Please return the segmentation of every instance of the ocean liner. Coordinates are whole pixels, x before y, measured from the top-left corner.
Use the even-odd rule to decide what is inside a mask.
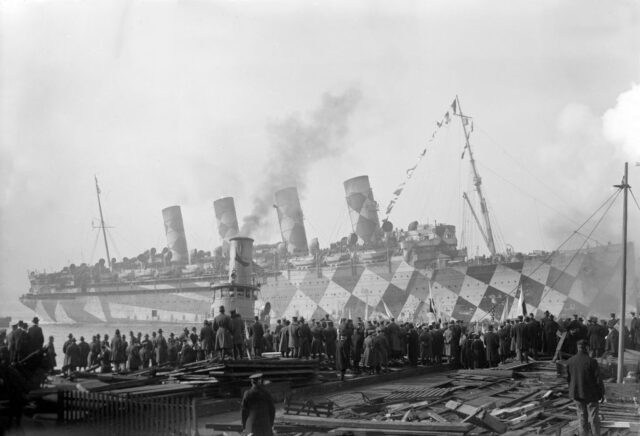
[[[425,322],[435,318],[471,321],[498,320],[521,313],[521,306],[513,302],[524,300],[528,312],[540,315],[546,311],[564,317],[575,314],[605,316],[618,310],[621,281],[622,245],[612,244],[580,249],[528,254],[496,251],[488,212],[469,139],[468,118],[462,115],[457,97],[443,122],[458,115],[464,128],[465,146],[473,170],[475,190],[480,203],[480,215],[476,214],[468,198],[464,196],[491,256],[470,257],[465,247],[459,248],[455,225],[411,223],[406,229],[395,228],[387,219],[380,219],[368,176],[358,176],[343,182],[353,233],[321,250],[316,239],[307,240],[301,204],[295,186],[275,192],[275,205],[282,236],[282,243],[254,246],[252,285],[258,291],[249,296],[254,302],[254,314],[241,314],[245,317],[259,314],[264,320],[300,316],[307,319],[334,318],[389,318]],[[188,249],[180,206],[173,206],[162,210],[168,246],[159,252],[151,248],[133,259],[110,259],[97,180],[96,188],[107,257],[94,265],[71,265],[55,273],[29,273],[30,289],[19,299],[45,321],[63,323],[171,322],[180,323],[200,322],[210,316],[214,292],[230,292],[217,284],[229,281],[229,240],[240,235],[233,197],[226,197],[213,201],[219,236],[224,243],[212,253]],[[631,261],[628,273],[628,308],[637,308],[637,282]],[[629,244],[630,257],[634,260],[633,245]]]

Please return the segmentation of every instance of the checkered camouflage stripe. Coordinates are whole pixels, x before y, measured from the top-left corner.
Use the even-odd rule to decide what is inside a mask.
[[[556,253],[548,259],[530,259],[518,262],[451,267],[434,270],[418,270],[401,260],[367,265],[343,265],[339,267],[284,271],[280,277],[271,277],[262,287],[262,300],[270,302],[274,317],[302,316],[306,319],[321,319],[327,314],[334,318],[349,317],[389,317],[423,323],[434,316],[429,314],[431,305],[436,312],[436,316],[443,319],[459,319],[471,322],[502,318],[507,304],[506,316],[513,317],[521,314],[521,306],[516,304],[522,291],[528,312],[541,316],[546,311],[561,317],[594,315],[608,318],[609,313],[619,311],[621,283],[621,247],[616,244],[578,252],[572,251]],[[634,270],[630,267],[628,275],[627,307],[631,310],[637,307],[638,290]]]

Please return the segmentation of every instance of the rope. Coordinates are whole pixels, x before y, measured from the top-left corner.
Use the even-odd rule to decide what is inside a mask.
[[[609,203],[607,208],[594,227],[591,231],[591,234],[598,227],[604,217],[608,212],[622,190],[618,189],[599,206],[594,213],[587,218],[580,227],[569,236],[535,268],[529,275],[533,274],[550,260],[554,253],[560,250],[568,241],[572,239],[577,232],[579,230],[583,227],[604,207]],[[522,283],[518,283],[507,295],[507,297],[513,296],[515,299],[515,293]],[[585,241],[581,247],[577,250],[573,257],[562,272],[564,272],[571,263],[575,257],[580,251],[588,239],[585,239]],[[487,317],[488,314],[482,316],[477,322],[481,321]]]

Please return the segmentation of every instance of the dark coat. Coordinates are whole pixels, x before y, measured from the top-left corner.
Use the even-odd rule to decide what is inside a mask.
[[[527,334],[526,332],[527,328],[527,324],[520,322],[516,324],[513,330],[513,335],[515,339],[516,345],[516,349],[521,350],[527,350],[528,348]]]
[[[249,332],[253,348],[262,349],[263,345],[264,329],[262,325],[258,320],[250,327]]]
[[[253,385],[244,395],[242,401],[242,423],[245,434],[252,434],[255,436],[270,436],[273,434],[272,429],[275,417],[275,410],[274,401],[270,393],[261,385]]]
[[[168,345],[166,340],[164,336],[158,335],[157,340],[156,338],[155,356],[157,364],[160,365],[166,363],[168,359]]]
[[[231,331],[233,339],[233,345],[240,345],[244,343],[245,337],[245,324],[243,320],[240,316],[236,315],[231,318]]]
[[[37,325],[32,325],[28,330],[29,343],[31,348],[31,352],[39,350],[43,347],[44,341],[44,336],[41,328]]]
[[[80,365],[78,365],[82,367],[86,366],[89,366],[88,357],[91,348],[89,344],[84,341],[80,341],[78,344],[80,356]]]
[[[324,337],[324,341],[326,345],[326,352],[328,357],[334,357],[336,352],[337,330],[332,326],[328,326],[324,331],[323,335]]]
[[[585,402],[596,402],[602,399],[604,395],[604,387],[597,361],[589,356],[583,350],[578,350],[578,353],[567,361],[567,369],[569,389],[569,398]]]
[[[350,344],[348,340],[344,339],[345,340],[338,340],[336,344],[336,358],[335,362],[337,371],[345,371],[350,368],[349,353]]]
[[[499,349],[500,341],[497,334],[491,331],[485,333],[484,337],[486,349],[486,358],[488,362],[493,363],[499,361]]]
[[[288,352],[289,344],[290,326],[286,326],[281,329],[280,334],[280,344],[279,342],[281,352]]]
[[[200,331],[200,340],[203,348],[205,352],[214,350],[214,346],[215,338],[214,332],[211,326],[207,324],[202,327]]]
[[[288,330],[289,331],[288,346],[290,348],[297,348],[299,345],[299,337],[298,332],[300,328],[300,327],[297,322],[293,322],[289,325]]]

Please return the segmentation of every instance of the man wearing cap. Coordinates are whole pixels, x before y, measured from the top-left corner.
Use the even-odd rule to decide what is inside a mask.
[[[30,349],[30,352],[33,352],[42,349],[44,342],[44,336],[41,327],[38,325],[39,321],[38,317],[34,317],[32,321],[33,325],[28,329],[28,333]]]
[[[579,430],[579,435],[588,435],[590,430],[592,435],[600,435],[600,430],[599,409],[598,402],[604,402],[604,385],[600,373],[599,367],[595,359],[590,358],[587,352],[587,341],[583,339],[577,341],[577,354],[567,361],[567,369],[569,389],[569,397],[574,400],[577,411],[578,420],[580,425]]]
[[[267,391],[262,382],[262,374],[255,374],[249,377],[251,381],[251,388],[245,392],[241,404],[242,410],[241,414],[243,433],[258,436],[269,436],[273,435],[273,425],[275,417],[275,410],[274,401],[270,393]]]

